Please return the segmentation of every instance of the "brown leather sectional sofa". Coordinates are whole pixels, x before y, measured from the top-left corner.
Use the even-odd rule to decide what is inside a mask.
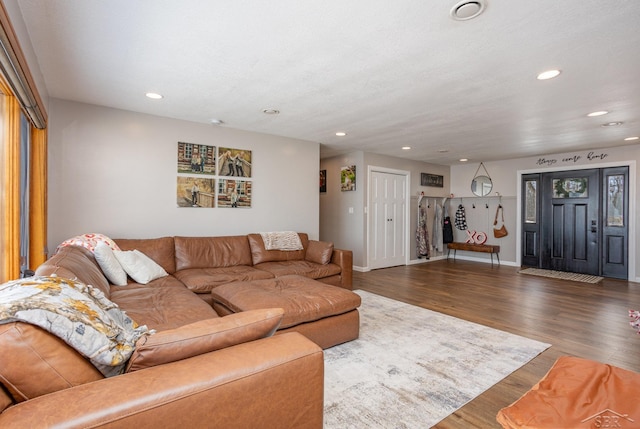
[[[237,281],[248,281],[297,274],[331,285],[351,289],[351,251],[333,249],[332,244],[310,240],[300,233],[305,250],[290,252],[265,250],[259,234],[244,236],[216,237],[169,237],[153,239],[123,239],[115,241],[122,250],[138,249],[164,268],[169,275],[143,285],[131,282],[126,286],[111,286],[89,250],[76,246],[65,247],[37,269],[36,275],[55,275],[80,281],[98,288],[135,321],[157,331],[143,346],[136,349],[124,374],[106,378],[85,358],[58,338],[35,326],[19,322],[0,325],[0,428],[78,427],[195,428],[321,428],[323,423],[324,366],[322,349],[297,331],[272,335],[282,319],[282,309],[259,309],[220,317],[212,307],[210,293],[215,287]]]

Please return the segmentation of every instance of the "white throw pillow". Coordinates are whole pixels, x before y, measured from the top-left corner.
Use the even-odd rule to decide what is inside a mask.
[[[94,250],[94,256],[103,272],[112,284],[119,286],[127,286],[127,274],[116,257],[113,250],[105,242],[98,242]]]
[[[168,275],[166,271],[163,268],[150,258],[138,250],[134,250],[132,251],[113,251],[116,257],[128,275],[135,281],[140,284],[146,284],[154,280]]]

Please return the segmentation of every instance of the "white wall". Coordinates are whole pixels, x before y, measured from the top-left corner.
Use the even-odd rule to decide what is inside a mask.
[[[630,203],[629,244],[629,280],[639,281],[636,272],[640,266],[640,256],[636,250],[637,235],[636,226],[640,220],[640,190],[637,186],[636,165],[640,160],[640,144],[612,148],[578,151],[559,154],[551,154],[504,161],[483,162],[494,184],[491,201],[495,201],[495,192],[499,192],[503,197],[503,202],[509,235],[499,240],[494,239],[494,244],[501,244],[500,259],[508,264],[519,265],[518,251],[520,240],[518,230],[520,175],[528,173],[564,170],[574,170],[588,168],[600,168],[624,165],[629,166]],[[479,162],[451,166],[451,191],[454,195],[453,203],[458,204],[458,197],[464,197],[468,220],[470,217],[469,204],[473,201],[484,201],[484,198],[465,198],[473,196],[469,185],[474,176],[479,164]],[[489,212],[493,223],[494,208]],[[472,220],[483,226],[483,221]],[[487,226],[487,230],[491,235],[491,228]]]
[[[307,233],[316,240],[319,234],[318,172],[319,160],[319,144],[310,142],[171,119],[51,98],[49,134],[49,211],[48,236],[50,253],[65,239],[82,233],[97,232],[116,238],[145,238],[176,235],[197,236],[232,235],[266,231],[293,230]],[[177,141],[252,150],[253,167],[251,180],[253,188],[252,208],[178,208],[176,203]]]

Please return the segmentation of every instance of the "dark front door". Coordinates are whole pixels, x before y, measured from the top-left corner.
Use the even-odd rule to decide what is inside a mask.
[[[600,218],[600,170],[596,169],[546,173],[542,175],[542,192],[541,268],[597,275],[601,272],[599,252]]]
[[[556,270],[598,275],[615,278],[628,279],[629,170],[627,166],[598,169],[528,174],[522,176],[522,265]]]

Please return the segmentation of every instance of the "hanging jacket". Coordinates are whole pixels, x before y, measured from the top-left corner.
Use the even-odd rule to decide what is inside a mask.
[[[435,214],[433,224],[432,239],[432,243],[433,249],[437,252],[443,252],[443,246],[442,213],[442,208],[436,201],[435,208]]]
[[[430,254],[430,250],[428,234],[427,227],[427,217],[426,210],[420,205],[419,210],[418,223],[416,233],[416,253],[418,258],[425,257],[429,260]]]
[[[450,243],[454,242],[453,234],[453,230],[449,216],[444,217],[443,228],[443,243]]]
[[[466,214],[464,206],[460,203],[456,212],[455,219],[455,225],[457,229],[462,230],[466,230],[468,229],[466,221]]]

